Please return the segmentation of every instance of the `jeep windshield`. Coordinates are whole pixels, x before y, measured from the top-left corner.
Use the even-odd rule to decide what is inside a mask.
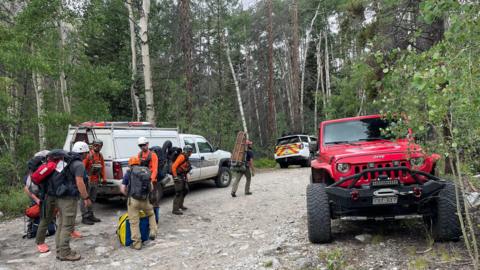
[[[387,136],[381,131],[389,126],[389,122],[380,118],[372,118],[368,119],[364,119],[333,123],[325,125],[323,135],[323,141],[325,145],[344,144],[350,144],[354,142],[382,140],[389,140],[391,136]]]

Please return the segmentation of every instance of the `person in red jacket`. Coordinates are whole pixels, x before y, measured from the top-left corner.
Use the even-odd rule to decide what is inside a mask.
[[[193,151],[193,147],[190,145],[185,145],[182,153],[180,153],[172,165],[171,169],[173,178],[174,179],[175,197],[173,201],[173,208],[172,213],[176,215],[183,215],[183,212],[179,210],[187,210],[187,207],[184,206],[184,199],[188,191],[188,174],[191,170],[191,165],[189,159]]]
[[[83,163],[89,178],[87,189],[90,198],[93,203],[96,200],[98,187],[100,180],[102,184],[106,184],[105,167],[105,163],[104,158],[101,152],[100,152],[103,146],[103,141],[96,139],[93,142],[93,147],[89,152],[87,156],[83,161]],[[93,204],[86,208],[82,199],[80,202],[80,207],[82,215],[82,224],[92,225],[96,222],[101,222],[101,220],[94,215],[93,210]]]

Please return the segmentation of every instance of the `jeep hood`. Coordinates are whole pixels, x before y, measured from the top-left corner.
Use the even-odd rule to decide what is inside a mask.
[[[328,146],[325,148],[328,160],[334,159],[338,162],[360,163],[391,160],[405,160],[409,154],[423,152],[420,146],[415,144],[409,143],[405,140],[399,140],[397,141],[387,141],[365,142],[361,142],[349,144],[335,145]]]

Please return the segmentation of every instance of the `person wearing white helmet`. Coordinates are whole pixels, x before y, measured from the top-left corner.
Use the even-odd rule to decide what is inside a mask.
[[[84,142],[76,142],[73,146],[72,150],[69,154],[69,163],[60,173],[61,181],[52,180],[52,189],[48,190],[57,197],[57,204],[59,211],[59,215],[58,230],[56,234],[56,245],[57,259],[64,261],[75,261],[80,260],[81,256],[70,248],[69,241],[70,243],[71,234],[74,230],[75,219],[77,212],[77,204],[79,197],[83,200],[84,205],[87,207],[91,205],[91,201],[86,188],[84,179],[86,172],[83,162],[89,151],[88,145]]]
[[[141,150],[138,154],[138,158],[139,158],[141,164],[139,165],[150,168],[151,174],[151,180],[153,185],[156,186],[157,182],[158,162],[158,156],[153,151],[149,150],[149,142],[147,138],[143,137],[139,137],[137,141],[137,143]]]

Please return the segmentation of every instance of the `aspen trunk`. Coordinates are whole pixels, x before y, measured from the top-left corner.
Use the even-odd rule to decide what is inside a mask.
[[[139,96],[135,89],[137,72],[137,65],[136,44],[135,21],[132,6],[132,0],[127,0],[126,6],[127,6],[129,17],[129,21],[131,53],[131,82],[130,91],[132,104],[132,108],[135,117],[137,121],[141,121],[142,117],[142,114],[140,106],[140,101]]]
[[[38,74],[37,72],[33,72],[32,75],[32,79],[36,98],[37,108],[37,119],[38,123],[39,141],[39,147],[41,150],[46,149],[46,138],[44,120],[45,113],[44,108],[43,82],[43,78],[42,75]]]
[[[318,99],[319,85],[322,84],[322,91],[323,105],[325,109],[325,101],[323,89],[323,81],[322,70],[323,68],[321,58],[321,35],[319,35],[318,40],[316,47],[316,53],[317,73],[317,77],[314,101],[314,119],[315,131],[318,130]]]
[[[65,72],[65,53],[66,35],[66,31],[64,23],[62,19],[60,19],[59,22],[60,52],[60,92],[62,100],[63,108],[66,113],[71,113],[71,106],[68,94],[66,77]],[[63,0],[60,0],[60,14],[63,14]]]
[[[273,17],[272,19],[273,11],[273,5],[272,0],[267,0],[268,24],[267,23],[268,41],[268,80],[267,84],[268,106],[268,114],[269,140],[266,141],[272,141],[276,133],[275,110],[275,98],[273,88],[273,75],[274,77],[273,70]]]
[[[192,55],[192,37],[190,21],[190,0],[182,0],[179,2],[180,8],[181,36],[181,45],[183,53],[184,62],[185,86],[187,97],[187,122],[191,126],[193,115],[193,103],[192,99],[193,93],[193,78]]]
[[[328,102],[331,96],[330,80],[329,61],[329,56],[328,37],[328,31],[326,31],[325,34],[325,73],[326,71],[325,78],[326,94],[327,98],[327,102]]]
[[[148,28],[148,17],[150,9],[150,0],[143,0],[142,6],[140,14],[140,28],[141,50],[143,66],[144,79],[145,91],[146,113],[146,120],[151,123],[155,125],[156,120],[155,117],[154,99],[152,83],[151,76],[151,69],[149,53]]]
[[[311,37],[311,33],[316,19],[318,15],[320,4],[319,4],[309,26],[306,31],[305,43],[305,47],[303,53],[302,61],[301,74],[300,100],[300,109],[301,125],[301,129],[303,133],[304,131],[305,126],[304,119],[304,91],[305,75],[305,71],[306,63],[308,55],[309,45]],[[315,104],[316,102],[316,96],[315,98]]]
[[[248,138],[248,131],[245,118],[244,112],[242,99],[240,91],[240,88],[237,79],[233,65],[231,60],[230,53],[229,45],[227,43],[226,45],[227,59],[230,67],[235,86],[237,97],[237,99],[240,111],[243,128]]]
[[[292,94],[294,122],[293,125],[295,132],[300,132],[302,124],[301,122],[302,120],[300,113],[299,75],[299,48],[298,25],[298,0],[293,0],[292,7],[292,44],[291,48],[292,62],[291,64],[292,66],[291,70],[292,74],[292,81],[293,85]]]

